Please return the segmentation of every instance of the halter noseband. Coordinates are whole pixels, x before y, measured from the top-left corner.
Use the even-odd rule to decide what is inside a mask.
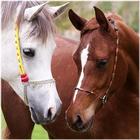
[[[76,87],[75,90],[77,90],[85,92],[91,94],[95,94],[94,91],[89,91],[82,88],[80,88]]]
[[[117,39],[116,42],[117,46],[115,52],[115,56],[113,69],[111,79],[109,83],[109,85],[104,95],[102,96],[104,97],[99,97],[100,101],[101,99],[102,104],[104,104],[108,101],[109,93],[111,87],[114,80],[116,69],[118,60],[118,56],[119,46],[118,47],[119,43],[118,31],[119,31],[114,21],[115,20],[110,19],[109,20],[114,27],[114,29],[117,35]],[[80,91],[85,92],[91,94],[97,95],[95,93],[95,91],[89,91],[82,88],[75,87],[77,88],[74,89]]]
[[[18,62],[18,65],[20,77],[22,83],[24,87],[24,101],[26,105],[28,105],[27,92],[27,87],[30,85],[36,86],[37,85],[50,84],[55,83],[55,80],[54,79],[42,80],[29,80],[29,78],[25,71],[22,59],[20,44],[19,29],[19,25],[18,20],[15,24],[15,38],[16,54]]]

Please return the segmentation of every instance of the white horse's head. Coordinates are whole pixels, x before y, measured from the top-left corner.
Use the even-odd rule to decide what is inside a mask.
[[[56,46],[55,42],[53,26],[53,19],[60,15],[66,8],[68,4],[63,5],[58,7],[50,7],[46,4],[38,4],[38,2],[3,2],[2,5],[2,78],[8,82],[19,96],[23,99],[23,95],[26,94],[27,99],[31,114],[32,120],[37,123],[45,124],[54,120],[59,113],[62,103],[58,95],[58,94],[51,70],[51,62],[53,53]],[[16,56],[15,37],[14,26],[17,19],[20,24],[19,28],[20,50],[25,71],[29,78],[29,81],[27,85],[22,84],[18,68],[18,62]]]

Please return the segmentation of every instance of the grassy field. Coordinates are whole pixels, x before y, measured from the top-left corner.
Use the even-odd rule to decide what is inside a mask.
[[[39,125],[35,125],[34,130],[33,128],[32,139],[48,139],[48,136],[47,131],[46,131],[42,128],[43,127]],[[1,131],[4,131],[2,130],[6,127],[6,123],[2,113],[1,114]]]
[[[41,128],[43,127],[39,125],[35,125],[32,135],[32,139],[48,139],[48,135],[46,131],[44,130],[46,129]]]

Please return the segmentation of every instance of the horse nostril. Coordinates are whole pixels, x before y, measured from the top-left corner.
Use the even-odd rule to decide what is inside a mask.
[[[39,121],[36,113],[32,107],[30,107],[30,110],[32,114],[32,116],[31,116],[33,121],[35,121],[35,123],[39,124]]]
[[[51,120],[52,114],[52,108],[50,108],[48,109],[47,120]]]
[[[81,129],[83,128],[83,122],[79,114],[78,116],[77,114],[76,119],[76,120],[74,124],[76,128]]]

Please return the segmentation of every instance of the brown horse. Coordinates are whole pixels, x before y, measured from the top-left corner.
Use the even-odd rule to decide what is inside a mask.
[[[113,14],[106,17],[103,12],[99,9],[95,7],[95,17],[88,21],[80,17],[70,9],[69,13],[69,17],[72,23],[76,29],[80,30],[81,34],[81,38],[80,43],[78,48],[75,52],[73,56],[78,69],[79,75],[79,80],[77,86],[75,90],[73,99],[68,109],[66,114],[68,123],[71,128],[79,132],[90,131],[91,135],[95,138],[123,138],[128,139],[139,138],[139,104],[138,83],[139,53],[138,49],[139,45],[139,39],[137,34],[125,24],[118,16]]]
[[[75,64],[72,59],[72,55],[74,51],[77,52],[76,48],[77,44],[68,40],[61,38],[56,39],[59,46],[54,53],[52,67],[55,80],[56,78],[59,95],[63,103],[63,106],[61,114],[55,122],[46,126],[42,126],[49,132],[49,136],[52,138],[116,138],[138,138],[138,94],[136,94],[138,89],[138,36],[130,29],[120,20],[114,16],[115,22],[119,28],[119,35],[120,39],[119,42],[119,46],[123,47],[121,51],[119,47],[119,53],[118,62],[122,63],[125,61],[120,53],[124,53],[126,54],[128,63],[128,69],[123,73],[124,68],[117,64],[117,69],[120,68],[122,75],[116,74],[120,83],[125,75],[127,79],[124,81],[125,85],[120,86],[119,92],[115,91],[113,95],[105,105],[98,112],[94,117],[94,124],[86,132],[80,133],[74,132],[69,129],[64,120],[65,111],[70,103],[74,90],[73,90],[76,85],[78,76],[77,71]],[[4,82],[2,89],[2,106],[5,118],[8,126],[6,134],[10,138],[30,138],[32,130],[34,125],[30,119],[30,115],[28,110],[17,95],[11,94],[11,88]],[[85,100],[87,100],[89,105],[92,104],[89,100],[89,96],[94,103],[95,101],[95,96],[91,94],[91,95],[86,95],[86,93],[80,94],[78,93],[75,100],[71,105],[67,113],[67,120],[70,120],[69,125],[71,126],[71,114],[74,118],[78,116],[74,112],[80,109],[81,113],[85,111],[86,104]],[[94,31],[98,32],[101,28],[97,23],[95,18],[88,22],[82,18],[81,18],[73,13],[74,21],[81,21],[76,26],[85,26],[84,21],[90,24],[90,30],[88,30],[81,35],[81,41],[86,34],[88,34],[85,40],[92,39],[87,37],[91,32],[97,40],[97,33],[95,37]],[[112,43],[110,47],[112,47],[112,55],[110,56],[113,62],[115,53],[113,53],[116,41],[116,38],[112,38]],[[75,61],[77,65],[79,76],[81,72],[81,68],[78,62],[81,61]],[[102,83],[100,82],[102,71],[98,80],[97,84]],[[97,29],[93,31],[94,25],[97,25]],[[109,42],[105,39],[104,39],[106,47],[107,47],[106,43]],[[111,73],[106,73],[107,76],[110,77]],[[77,126],[82,124],[80,120]],[[112,33],[116,34],[112,28]],[[74,55],[74,60],[76,60],[76,55]],[[80,119],[81,115],[82,114],[78,114]],[[111,69],[109,65],[107,69]],[[92,78],[88,83],[92,82]],[[93,79],[96,78],[94,74]],[[81,98],[83,100],[78,102]],[[91,24],[95,22],[97,24]],[[101,40],[105,36],[102,36]],[[109,36],[106,36],[107,40]],[[100,63],[106,63],[105,61]],[[131,47],[133,43],[133,48]],[[78,105],[75,104],[79,102]],[[14,112],[19,112],[15,114]],[[102,50],[106,50],[105,48]],[[11,97],[10,99],[7,97]]]

